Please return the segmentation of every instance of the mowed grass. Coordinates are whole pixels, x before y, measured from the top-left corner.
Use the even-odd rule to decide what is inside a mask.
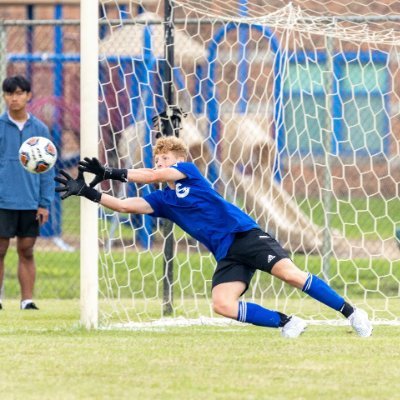
[[[40,311],[19,311],[18,305],[19,290],[16,274],[16,253],[11,249],[7,257],[5,309],[0,312],[0,344],[1,348],[0,399],[8,400],[87,399],[189,399],[253,399],[335,399],[397,399],[400,392],[400,326],[375,325],[373,338],[359,339],[348,326],[311,325],[303,336],[295,340],[284,340],[276,330],[245,325],[224,327],[204,326],[154,329],[138,331],[118,330],[87,331],[79,326],[79,252],[72,253],[36,251],[37,267],[36,297]],[[367,290],[366,300],[374,310],[390,309],[391,317],[400,315],[399,295],[400,265],[397,261],[356,259],[349,261],[332,261],[330,285],[360,305],[366,302],[361,296]],[[151,299],[162,291],[162,257],[149,252],[122,251],[116,247],[110,255],[103,255],[103,266],[99,270],[101,291],[111,289],[122,296],[122,301],[133,307],[132,317],[144,303],[143,297]],[[191,299],[192,290],[209,295],[209,282],[213,269],[209,256],[184,253],[176,255],[176,307],[182,294]],[[285,304],[284,296],[292,296],[292,291],[278,283],[271,284],[268,274],[262,274],[259,283],[264,292],[256,291],[256,297],[263,295],[269,307],[283,311]],[[338,226],[353,226],[361,215],[358,210],[369,209],[364,203],[333,219]],[[298,265],[320,275],[321,261],[320,257],[296,255],[295,260]],[[376,226],[378,233],[390,238],[400,215],[400,211]],[[303,313],[318,316],[321,310],[302,305]],[[336,315],[325,308],[321,311],[325,317],[335,319]],[[160,307],[160,299],[154,312],[149,308],[149,317],[155,317]],[[284,297],[278,304],[274,304],[274,296],[279,292]],[[128,226],[124,226],[122,235],[133,236]],[[365,232],[375,229],[365,218]],[[288,303],[288,311],[296,313],[295,303]],[[359,229],[345,231],[353,238]],[[303,295],[297,290],[294,299]],[[378,203],[375,208],[379,214],[381,209]]]
[[[8,301],[5,309],[0,312],[0,339],[2,367],[0,371],[0,391],[2,400],[65,399],[197,399],[226,399],[230,400],[257,399],[396,399],[400,390],[400,327],[376,326],[373,337],[365,339],[359,338],[347,326],[310,326],[303,336],[294,340],[282,339],[277,330],[250,326],[169,328],[143,331],[111,331],[107,330],[87,331],[79,327],[79,303],[75,300],[41,301],[41,311],[19,311],[17,301]]]

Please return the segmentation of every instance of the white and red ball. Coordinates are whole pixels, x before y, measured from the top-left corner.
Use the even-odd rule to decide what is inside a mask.
[[[57,151],[55,146],[48,138],[36,136],[38,137],[32,137],[23,142],[19,150],[19,159],[23,167],[29,172],[38,174],[43,173],[51,169],[54,165],[57,159]]]

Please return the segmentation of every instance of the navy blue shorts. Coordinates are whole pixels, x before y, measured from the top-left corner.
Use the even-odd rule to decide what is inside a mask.
[[[39,236],[40,229],[39,228],[39,222],[36,218],[37,210],[18,210],[0,209],[0,237],[6,238],[21,237],[35,237]]]
[[[217,266],[212,279],[212,288],[222,283],[238,281],[244,282],[246,286],[245,292],[248,288],[251,280],[254,274],[257,269],[270,273],[273,266],[282,259],[290,258],[288,254],[276,240],[267,233],[259,229],[253,229],[249,231],[237,233],[233,242],[226,256],[218,262]]]

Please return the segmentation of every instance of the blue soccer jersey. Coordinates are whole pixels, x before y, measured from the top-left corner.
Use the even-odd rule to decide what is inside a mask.
[[[225,257],[234,239],[235,233],[247,231],[258,226],[256,222],[236,206],[228,202],[213,189],[211,185],[203,176],[193,163],[183,162],[171,166],[184,174],[186,178],[176,181],[174,191],[168,187],[162,190],[158,190],[143,197],[151,206],[154,211],[150,216],[166,218],[174,222],[193,237],[206,246],[213,254],[217,261]]]

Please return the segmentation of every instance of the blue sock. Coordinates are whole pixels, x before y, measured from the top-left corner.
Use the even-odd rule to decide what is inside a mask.
[[[281,326],[288,320],[287,316],[276,311],[269,310],[257,304],[240,301],[237,321],[250,323],[254,325],[266,327],[275,327],[277,328]]]
[[[303,288],[302,291],[306,293],[311,297],[317,300],[331,308],[335,310],[340,311],[346,301],[340,296],[325,282],[321,279],[316,276],[309,273]]]

